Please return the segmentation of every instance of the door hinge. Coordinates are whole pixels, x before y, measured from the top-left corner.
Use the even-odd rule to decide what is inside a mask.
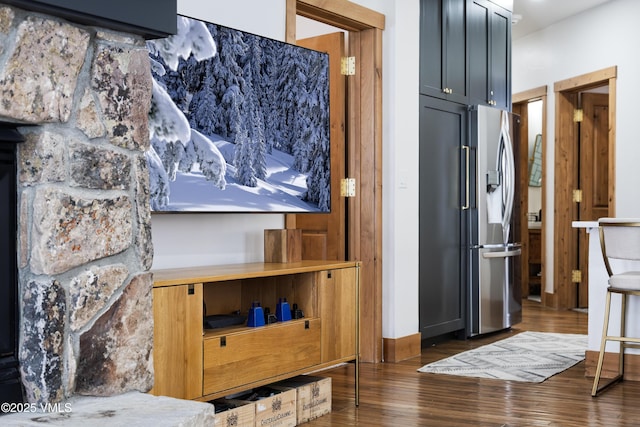
[[[576,189],[572,190],[572,201],[576,203],[581,203],[583,200],[583,193],[581,189]]]
[[[345,178],[341,179],[340,186],[340,193],[341,197],[355,197],[356,193],[356,180],[353,178]]]
[[[583,120],[583,110],[581,109],[574,109],[573,121],[576,122],[582,122]]]
[[[574,283],[581,283],[582,281],[582,274],[581,270],[572,270],[571,278],[571,282]]]
[[[344,75],[351,76],[356,74],[356,61],[355,57],[351,56],[352,57],[342,57],[341,60],[341,74]]]

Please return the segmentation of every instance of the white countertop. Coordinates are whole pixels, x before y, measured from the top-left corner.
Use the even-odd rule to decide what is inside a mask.
[[[585,228],[589,229],[598,227],[598,221],[572,221],[572,227],[575,228]]]

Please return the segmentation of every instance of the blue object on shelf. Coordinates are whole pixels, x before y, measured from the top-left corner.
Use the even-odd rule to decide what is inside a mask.
[[[286,298],[280,298],[278,303],[276,307],[276,316],[279,322],[287,321],[291,320],[291,310]]]
[[[247,322],[247,326],[252,327],[257,327],[265,325],[265,320],[264,315],[263,308],[261,307],[259,302],[253,302],[248,314]]]

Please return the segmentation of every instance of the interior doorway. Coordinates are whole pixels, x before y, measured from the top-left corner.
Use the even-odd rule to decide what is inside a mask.
[[[554,189],[554,287],[550,305],[556,308],[588,308],[588,244],[585,230],[572,227],[572,221],[594,221],[603,216],[615,216],[615,137],[616,131],[615,108],[617,67],[612,67],[559,82],[554,85],[556,101]]]
[[[297,15],[348,31],[348,54],[355,57],[355,75],[351,76],[347,90],[347,103],[345,125],[348,176],[356,181],[356,195],[346,200],[346,233],[349,237],[346,252],[346,259],[360,261],[360,315],[358,320],[360,331],[360,360],[364,362],[382,362],[382,131],[382,33],[385,23],[384,15],[362,6],[340,0],[287,0],[286,13],[286,42],[296,43],[296,21]],[[296,215],[286,215],[285,222],[287,228],[297,228]]]
[[[547,86],[543,86],[516,94],[512,98],[514,113],[520,115],[520,138],[518,142],[520,146],[518,163],[520,170],[527,172],[519,174],[520,202],[520,232],[522,244],[521,269],[522,291],[522,297],[545,304],[545,294],[544,262],[545,256],[544,217],[543,213],[546,209],[545,185],[547,184],[546,172],[544,167],[546,156],[546,147]]]

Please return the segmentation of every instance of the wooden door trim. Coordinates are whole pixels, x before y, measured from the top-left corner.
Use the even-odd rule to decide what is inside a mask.
[[[383,31],[385,24],[385,16],[377,12],[355,3],[343,0],[296,0],[296,14],[350,31],[360,31],[375,28]]]
[[[609,216],[615,216],[615,186],[616,92],[617,66],[604,69],[563,80],[554,84],[556,102],[555,121],[555,141],[554,218],[554,252],[553,295],[548,299],[553,302],[552,307],[559,309],[575,308],[576,304],[576,288],[571,282],[571,266],[577,250],[577,244],[574,237],[576,232],[571,226],[576,206],[571,201],[571,191],[578,186],[577,177],[577,161],[573,148],[575,141],[575,125],[572,120],[574,108],[577,104],[577,96],[579,92],[592,88],[607,85],[609,86],[609,131],[608,135],[609,151]]]
[[[517,93],[513,95],[512,99],[512,103],[523,103],[533,101],[539,99],[546,98],[548,89],[547,85],[546,85]]]
[[[348,200],[347,232],[349,236],[348,259],[360,261],[360,357],[363,362],[382,362],[382,149],[382,32],[385,22],[385,15],[344,0],[286,0],[286,41],[292,43],[296,40],[296,14],[349,31],[349,44],[352,55],[357,57],[355,76],[350,77],[347,112],[348,128],[349,172],[358,184],[357,196]],[[294,216],[285,216],[286,227],[295,227]]]
[[[545,274],[546,244],[545,233],[546,195],[547,173],[546,161],[547,153],[547,95],[548,87],[545,85],[515,94],[512,96],[512,102],[515,108],[517,104],[522,104],[523,108],[531,101],[542,100],[542,178],[541,195],[542,193],[541,207],[543,214],[543,218],[541,218],[541,228],[540,232],[541,236],[541,281],[540,285],[541,291],[541,305],[547,305],[546,283]],[[521,258],[528,264],[529,239],[528,238],[528,222],[526,218],[521,221],[521,235],[525,243],[525,250]],[[520,164],[521,170],[528,170],[528,156],[521,155]],[[526,181],[522,183],[521,194],[527,194],[528,188],[528,174],[526,174]],[[528,266],[522,271],[528,273]],[[521,212],[526,216],[526,212],[521,208]],[[521,138],[524,133],[521,129]]]

